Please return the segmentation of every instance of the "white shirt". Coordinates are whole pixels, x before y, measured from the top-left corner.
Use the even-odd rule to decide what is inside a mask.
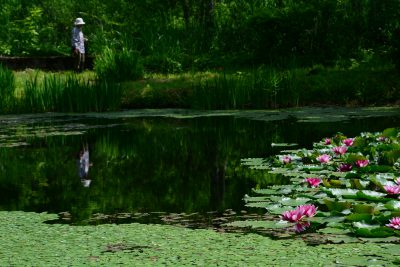
[[[80,53],[84,54],[85,52],[84,40],[84,36],[82,31],[81,28],[77,27],[74,27],[72,31],[71,46],[79,50]]]
[[[80,158],[77,163],[78,163],[78,173],[81,179],[83,179],[88,176],[89,168],[90,165],[89,160],[89,151],[87,150],[85,150],[83,154],[83,155],[80,156]]]

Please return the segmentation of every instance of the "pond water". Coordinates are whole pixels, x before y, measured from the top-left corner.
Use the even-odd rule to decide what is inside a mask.
[[[383,131],[386,127],[400,127],[400,110],[391,108],[359,109],[338,109],[328,108],[276,111],[222,111],[208,112],[180,110],[143,110],[95,114],[55,114],[0,116],[0,209],[58,213],[76,223],[82,222],[94,217],[104,221],[134,219],[145,221],[146,214],[170,214],[162,217],[164,221],[172,220],[171,214],[182,220],[195,214],[232,214],[245,213],[243,196],[251,193],[252,188],[285,183],[270,177],[262,171],[249,170],[240,164],[242,158],[267,157],[285,148],[273,144],[282,143],[296,143],[300,147],[310,147],[313,142],[340,132],[350,137],[366,131]],[[82,183],[79,173],[79,153],[86,144],[89,152],[88,172]]]

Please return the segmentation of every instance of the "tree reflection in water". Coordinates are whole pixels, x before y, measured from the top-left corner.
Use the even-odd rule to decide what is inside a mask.
[[[37,122],[32,125],[19,125],[7,131],[0,129],[0,136],[12,135],[15,140],[19,134],[35,129],[44,129],[50,133],[55,132],[44,137],[37,134],[31,134],[22,141],[30,145],[17,147],[7,146],[0,147],[0,210],[19,210],[56,213],[69,211],[74,222],[85,221],[97,214],[117,214],[125,212],[130,214],[158,212],[175,213],[206,213],[212,211],[224,212],[227,208],[237,212],[244,209],[243,195],[250,193],[253,188],[274,184],[284,184],[289,182],[276,175],[271,175],[259,170],[251,170],[240,165],[240,159],[245,158],[265,157],[279,152],[276,147],[271,147],[271,143],[297,143],[302,147],[308,147],[315,141],[340,131],[349,136],[354,136],[363,131],[378,131],[398,124],[398,119],[388,117],[353,120],[347,123],[328,122],[322,123],[302,123],[290,120],[268,122],[230,117],[203,117],[188,119],[143,118],[117,119],[79,119],[73,123],[69,121],[45,122]],[[82,147],[82,143],[86,144],[82,150],[82,163],[79,156],[79,177],[93,182],[87,188],[77,177],[77,168],[76,147]],[[89,148],[91,160],[96,163],[96,168],[90,168],[89,180]],[[73,128],[70,134],[66,131]],[[90,146],[86,140],[90,140]]]

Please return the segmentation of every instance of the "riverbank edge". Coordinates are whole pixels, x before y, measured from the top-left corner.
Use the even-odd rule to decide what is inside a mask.
[[[288,94],[298,94],[298,101],[294,102],[286,101],[281,96],[281,100],[277,100],[273,106],[260,107],[264,109],[314,107],[363,107],[386,106],[400,106],[400,75],[395,69],[377,70],[333,70],[325,69],[318,71],[303,69],[297,77],[291,78],[293,89]],[[121,107],[125,109],[148,108],[183,108],[206,109],[231,109],[223,106],[229,106],[228,99],[208,96],[213,93],[213,87],[206,88],[208,93],[203,94],[204,102],[210,97],[210,101],[215,102],[217,106],[213,108],[196,105],[198,94],[194,94],[201,83],[215,84],[220,77],[242,75],[243,72],[215,72],[187,74],[171,76],[161,75],[149,76],[137,81],[123,82],[124,93],[121,102]],[[234,109],[261,109],[253,103],[235,106]],[[229,86],[221,90],[229,90]]]

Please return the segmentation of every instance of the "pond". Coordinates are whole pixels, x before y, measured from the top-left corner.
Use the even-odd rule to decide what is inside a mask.
[[[276,111],[217,111],[211,112],[180,110],[135,110],[112,113],[15,115],[0,116],[0,210],[14,210],[59,213],[62,220],[75,223],[102,222],[126,222],[130,221],[153,222],[154,215],[165,222],[176,219],[184,220],[194,216],[208,217],[203,215],[222,214],[247,214],[242,197],[252,192],[252,188],[261,188],[267,185],[285,183],[272,178],[262,171],[251,170],[241,165],[241,159],[265,157],[278,153],[287,144],[297,144],[297,148],[302,147],[310,148],[313,142],[340,132],[348,136],[354,136],[366,131],[381,131],[389,127],[398,127],[400,123],[400,110],[395,108],[346,109],[342,108],[307,108]],[[77,162],[83,146],[87,146],[89,154],[88,174],[82,183]]]

